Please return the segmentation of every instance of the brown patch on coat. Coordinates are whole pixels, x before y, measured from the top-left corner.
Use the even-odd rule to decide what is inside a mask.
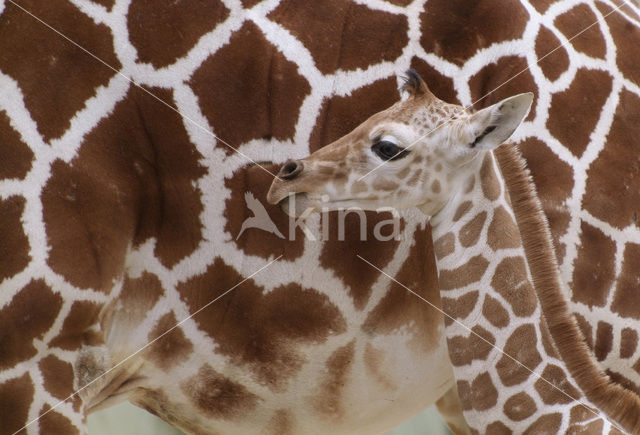
[[[155,254],[166,267],[170,267],[194,250],[201,240],[201,227],[199,216],[202,210],[199,191],[193,185],[197,179],[205,174],[205,170],[199,163],[201,156],[190,141],[181,119],[170,109],[135,87],[124,100],[119,103],[110,117],[101,121],[97,128],[87,137],[78,157],[73,162],[73,166],[66,171],[68,180],[60,180],[70,202],[67,212],[86,226],[90,237],[114,239],[109,253],[117,259],[122,247],[115,242],[130,241],[133,232],[134,247],[151,237],[156,237]],[[154,88],[150,90],[164,102],[173,107],[173,96],[170,91]],[[119,235],[105,222],[118,212]],[[122,143],[133,144],[123,149]],[[83,174],[94,173],[93,177]],[[107,203],[102,204],[96,198]]]
[[[635,83],[640,83],[640,60],[637,55],[637,47],[640,46],[640,31],[637,26],[625,19],[620,12],[610,13],[613,11],[611,7],[601,2],[596,2],[596,6],[607,18],[608,28],[613,38],[616,49],[616,64],[625,77]],[[637,14],[635,19],[638,20]]]
[[[356,181],[353,185],[351,191],[353,193],[359,193],[368,190],[367,185],[364,183],[360,181]],[[403,179],[408,175],[411,168],[409,165],[396,174],[399,179]],[[358,187],[355,186],[357,185]]]
[[[579,399],[583,395],[568,381],[564,369],[553,364],[547,364],[539,379],[535,382],[534,386],[544,404],[548,405],[567,404]]]
[[[423,60],[417,57],[413,57],[411,61],[411,69],[417,72],[428,86],[430,91],[439,99],[451,104],[460,104],[452,78],[443,75]],[[435,171],[439,171],[437,166]]]
[[[62,38],[53,35],[50,29],[35,20],[17,7],[5,7],[0,33],[0,70],[16,80],[24,96],[24,102],[45,141],[59,137],[69,128],[71,119],[78,110],[84,108],[86,100],[94,96],[96,87],[107,85],[115,73],[92,57],[88,52],[102,60],[118,71],[122,68],[114,52],[110,29],[105,25],[96,23],[71,3],[56,4],[34,0],[20,1],[22,7],[70,39],[81,43],[86,52]]]
[[[294,228],[294,225],[287,214],[283,212],[279,206],[269,204],[265,199],[273,177],[259,166],[251,166],[236,170],[232,177],[225,180],[225,185],[230,191],[230,197],[226,200],[223,215],[226,220],[223,230],[229,233],[237,248],[249,256],[258,256],[268,260],[283,255],[282,260],[293,261],[304,253],[304,233],[299,227],[295,227],[295,233],[290,235],[290,228]],[[242,226],[246,219],[254,216],[254,212],[250,208],[255,202],[259,203],[254,206],[258,208],[262,206],[284,239],[273,233],[254,228],[247,228],[242,232]],[[277,166],[269,164],[261,164],[274,174],[278,172]]]
[[[33,344],[34,339],[43,337],[46,332],[50,329],[57,317],[63,302],[62,298],[59,294],[55,293],[42,281],[32,281],[11,298],[10,302],[0,310],[0,365],[0,369],[4,370],[12,367],[18,363],[36,355],[37,351]]]
[[[297,65],[289,61],[265,37],[261,30],[252,21],[247,21],[241,28],[233,33],[228,44],[220,49],[203,63],[194,73],[189,83],[198,97],[200,107],[212,127],[215,134],[234,148],[253,139],[264,139],[289,140],[293,138],[301,104],[310,91],[309,83],[299,74]],[[222,143],[217,143],[229,155],[236,152]]]
[[[23,270],[28,264],[30,260],[29,249],[29,242],[24,232],[21,221],[25,206],[26,200],[21,197],[13,196],[4,200],[0,198],[0,227],[0,240],[2,241],[0,245],[0,283]]]
[[[68,362],[62,361],[53,355],[49,355],[38,362],[38,366],[43,377],[45,390],[60,400],[68,398],[74,391],[74,374],[72,365]],[[78,399],[76,396],[74,399]]]
[[[498,393],[488,372],[485,372],[478,375],[471,383],[471,401],[473,409],[480,411],[487,410],[495,406],[497,402]]]
[[[531,171],[538,195],[548,220],[553,239],[556,256],[559,262],[563,260],[566,247],[560,240],[568,228],[570,220],[570,216],[565,200],[571,196],[574,185],[573,170],[568,163],[561,160],[549,148],[545,143],[535,138],[531,137],[519,143],[519,147]]]
[[[521,421],[531,416],[538,410],[534,400],[526,392],[521,392],[513,395],[506,400],[503,409],[506,416],[513,421]]]
[[[446,327],[454,322],[451,317],[455,319],[465,319],[473,310],[476,306],[479,294],[479,290],[474,290],[456,298],[442,297],[442,307],[445,314],[444,319]]]
[[[392,191],[396,190],[399,186],[396,182],[389,179],[376,177],[372,184],[373,189],[377,191]],[[411,185],[411,180],[409,180],[408,184]]]
[[[470,201],[465,201],[459,205],[453,217],[453,222],[456,222],[460,220],[472,207],[472,202]]]
[[[620,351],[620,358],[626,359],[632,357],[636,350],[638,343],[638,332],[631,328],[623,328],[621,332]]]
[[[569,58],[566,50],[556,36],[545,26],[541,26],[535,44],[535,52],[538,59],[538,64],[542,70],[543,74],[551,81],[557,80],[561,74],[565,72],[569,66]]]
[[[51,407],[47,404],[41,408],[39,415],[41,417],[38,422],[40,433],[56,435],[69,435],[80,434],[78,429],[67,417],[56,411],[51,409]]]
[[[508,311],[506,310],[498,300],[487,294],[484,299],[482,310],[483,316],[494,326],[499,328],[503,328],[508,325],[510,320]]]
[[[568,11],[558,16],[554,21],[554,25],[569,39],[571,39],[570,44],[578,51],[586,54],[592,57],[604,59],[606,54],[606,43],[600,28],[599,20],[587,4],[579,4]],[[611,21],[608,16],[607,22]],[[609,26],[614,28],[617,26]]]
[[[30,406],[34,398],[35,391],[32,380],[27,372],[19,378],[10,379],[0,383],[0,409],[3,411],[0,414],[0,421],[3,430],[7,433],[15,433],[23,427],[28,421]],[[19,435],[26,434],[26,431],[21,431]],[[0,319],[4,317],[0,316]]]
[[[451,254],[455,251],[455,235],[451,232],[449,232],[439,238],[434,244],[434,248],[435,254],[437,259],[440,260],[447,256]]]
[[[103,6],[109,11],[111,10],[115,3],[115,0],[91,0],[95,3],[97,3]]]
[[[400,6],[405,7],[412,3],[412,0],[386,0],[387,2]]]
[[[294,433],[294,419],[291,412],[285,409],[280,409],[275,411],[272,417],[267,424],[265,428],[267,433],[277,435],[290,435]]]
[[[467,194],[471,193],[473,189],[475,186],[475,175],[473,176],[469,176],[465,182],[464,183],[464,193]]]
[[[118,299],[121,301],[123,310],[130,309],[131,314],[141,315],[142,313],[146,314],[149,310],[153,308],[160,298],[164,293],[162,284],[156,275],[145,271],[137,278],[126,277]]]
[[[605,146],[587,172],[588,177],[586,191],[583,200],[583,207],[595,217],[604,221],[619,229],[632,225],[639,227],[640,223],[638,219],[640,199],[640,162],[637,151],[637,139],[640,135],[640,98],[629,91],[623,90],[620,94],[620,100],[614,116],[613,122],[608,134]]]
[[[23,179],[31,168],[34,155],[30,148],[22,141],[21,137],[13,128],[8,117],[5,112],[0,112],[0,137],[2,137],[2,145],[0,148],[0,180],[10,178]]]
[[[532,371],[542,362],[542,358],[536,347],[537,341],[535,326],[531,324],[524,324],[515,329],[507,340],[504,348],[504,352],[512,357],[503,355],[496,365],[497,372],[502,382],[505,386],[512,386],[522,383],[530,377]],[[520,363],[516,363],[512,358],[514,358]]]
[[[493,163],[493,159],[490,154],[487,154],[484,159],[480,171],[480,180],[483,193],[485,197],[491,201],[494,201],[498,199],[502,191],[501,186],[496,173],[496,169]]]
[[[107,331],[112,328],[114,323],[120,324],[126,328],[130,325],[138,325],[139,323],[156,304],[164,293],[162,284],[157,276],[148,272],[143,272],[139,278],[135,278],[125,277],[120,294],[117,299],[113,300],[105,311],[101,319],[101,326],[103,331]]]
[[[64,320],[60,333],[49,342],[50,346],[55,346],[67,350],[76,350],[85,345],[96,345],[102,343],[102,336],[90,329],[98,323],[98,317],[102,306],[97,303],[89,301],[75,301],[72,306],[69,313]]]
[[[487,242],[491,248],[495,251],[502,249],[519,248],[521,245],[520,233],[513,219],[506,209],[501,204],[495,211],[490,225],[489,226],[487,236]]]
[[[629,318],[640,319],[640,299],[638,296],[638,288],[640,288],[640,276],[637,274],[640,269],[640,245],[631,243],[627,243],[625,247],[621,272],[617,280],[615,292],[611,308],[611,310],[623,317]]]
[[[573,315],[576,320],[577,324],[581,331],[582,336],[585,338],[585,342],[589,349],[593,349],[594,346],[593,341],[593,330],[590,322],[587,321],[583,316],[578,313],[573,313]]]
[[[355,341],[351,341],[350,343],[335,350],[326,362],[326,373],[318,390],[316,395],[312,399],[314,409],[320,414],[326,417],[337,418],[344,415],[343,400],[343,391],[350,377],[350,370],[353,363],[355,352]]]
[[[252,280],[247,280],[240,284],[245,278],[217,257],[204,273],[179,284],[176,289],[192,313],[233,287],[233,291],[193,317],[199,328],[207,334],[218,344],[217,351],[230,357],[236,364],[245,365],[252,369],[259,382],[275,390],[281,389],[283,382],[302,367],[305,358],[297,352],[295,345],[301,343],[323,343],[330,336],[346,331],[346,323],[340,312],[325,295],[314,289],[304,289],[294,283],[281,286],[267,292]]]
[[[601,418],[586,424],[580,424],[570,425],[567,429],[566,433],[571,434],[602,434],[603,432],[604,421]],[[610,435],[623,435],[624,433],[612,428],[608,433]]]
[[[187,339],[181,327],[175,327],[179,323],[172,311],[161,317],[148,335],[148,343],[154,342],[148,349],[149,359],[157,366],[166,372],[170,370],[180,363],[186,360],[194,348],[192,342]]]
[[[470,364],[475,360],[485,360],[493,348],[490,344],[495,344],[495,338],[491,333],[479,325],[476,325],[470,329],[472,332],[467,336],[458,335],[447,339],[447,346],[452,364],[457,367]]]
[[[439,270],[439,285],[441,290],[449,290],[459,288],[471,284],[480,280],[484,274],[489,264],[489,263],[481,254],[473,257],[465,264],[455,269],[449,270]]]
[[[251,8],[257,4],[260,3],[261,0],[241,0],[242,6],[245,8]]]
[[[498,393],[494,385],[488,372],[483,372],[474,379],[470,385],[468,381],[457,381],[457,387],[461,405],[463,410],[466,411],[474,409],[480,411],[489,409],[494,406],[497,402]]]
[[[362,309],[370,298],[372,286],[380,274],[369,265],[360,259],[359,255],[376,266],[383,270],[392,259],[400,245],[399,241],[393,239],[384,242],[375,240],[373,236],[375,227],[381,222],[390,220],[393,216],[388,212],[364,212],[362,217],[360,212],[330,212],[322,217],[328,219],[328,237],[321,251],[319,266],[331,271],[345,283],[347,292],[352,298],[357,309]],[[361,236],[361,232],[364,227],[365,240]],[[413,265],[415,271],[419,270],[419,265]],[[402,230],[404,224],[401,220],[399,229]],[[431,251],[431,243],[425,241]],[[342,224],[344,229],[343,235],[340,230]]]
[[[180,387],[191,403],[203,414],[209,417],[232,420],[241,418],[256,407],[259,401],[258,397],[249,391],[242,385],[233,381],[219,373],[206,363],[199,369],[198,373],[181,383]]]
[[[195,195],[191,186],[192,178],[201,173],[184,154],[190,155],[193,148],[176,145],[188,143],[188,138],[179,118],[171,111],[138,90],[132,89],[128,97],[119,103],[110,117],[103,119],[93,131],[87,135],[76,157],[68,164],[58,160],[52,164],[51,176],[42,192],[43,211],[50,250],[48,261],[51,268],[77,287],[109,291],[113,284],[113,279],[122,274],[125,256],[132,239],[136,245],[152,236],[157,236],[156,252],[166,265],[173,256],[190,252],[191,240],[200,238],[198,217],[199,195]],[[167,91],[154,91],[162,97],[168,96]],[[144,115],[147,111],[154,114],[144,121]],[[160,187],[166,190],[160,199]],[[167,213],[160,218],[160,211]]]
[[[315,125],[309,139],[309,149],[312,153],[324,146],[335,141],[349,133],[371,116],[386,109],[398,99],[397,83],[395,77],[391,77],[384,79],[378,80],[371,84],[358,88],[348,96],[334,96],[324,100],[317,117]]]
[[[496,435],[512,435],[513,431],[506,426],[505,424],[500,421],[495,421],[488,425],[487,424],[486,432],[487,434]]]
[[[356,181],[352,184],[351,188],[351,192],[352,194],[356,194],[368,191],[369,189],[368,185],[365,183],[361,181]],[[406,170],[408,171],[409,168],[407,166]]]
[[[122,273],[127,247],[135,230],[133,198],[125,194],[120,197],[118,188],[106,187],[111,181],[107,170],[95,170],[90,164],[69,166],[58,160],[51,165],[51,177],[42,190],[43,213],[50,249],[47,262],[53,271],[61,275],[71,284],[77,287],[91,289],[108,293],[111,289],[114,279]],[[81,161],[87,149],[82,149],[76,160]],[[103,164],[104,168],[111,168],[110,162],[105,158]]]
[[[463,247],[468,247],[472,246],[476,244],[479,238],[483,228],[487,215],[486,211],[482,211],[461,228],[458,236],[460,243]]]
[[[374,379],[387,390],[392,391],[397,390],[397,388],[389,377],[384,371],[383,364],[384,364],[385,352],[375,348],[371,343],[367,343],[365,348],[363,360],[364,359],[365,366],[370,376]]]
[[[612,91],[612,78],[606,71],[592,70],[582,68],[577,71],[574,79],[568,89],[554,94],[551,101],[547,123],[547,127],[550,133],[572,152],[577,158],[581,157],[590,141],[590,137],[600,117],[603,106]]]
[[[438,285],[436,267],[430,239],[430,230],[416,230],[414,237],[414,242],[405,261],[395,276],[396,280],[417,294],[414,294],[394,281],[389,284],[389,290],[367,317],[361,329],[374,334],[389,334],[397,330],[406,328],[413,333],[414,337],[410,342],[422,351],[429,351],[440,345],[440,333],[437,328],[442,322],[442,315],[434,309],[424,306],[415,295],[418,295],[437,307],[442,307]],[[379,263],[364,258],[382,268]]]
[[[608,355],[612,349],[613,343],[613,328],[611,324],[607,322],[599,321],[597,325],[596,334],[595,344],[594,349],[594,353],[598,361],[603,361]]]
[[[494,0],[470,3],[463,1],[436,0],[427,2],[424,10],[420,16],[422,34],[420,42],[424,49],[460,66],[480,49],[486,48],[496,43],[520,38],[529,19],[529,15],[522,5],[514,2],[506,5],[498,0]]]
[[[526,59],[523,54],[523,57],[517,56],[505,56],[500,58],[497,62],[489,64],[473,76],[471,78],[469,82],[472,100],[479,103],[473,107],[479,108],[486,107],[499,102],[508,97],[525,92],[532,92],[536,95],[538,95],[536,82],[531,73]],[[534,100],[529,113],[525,120],[530,121],[534,119],[536,115],[536,100]]]
[[[572,290],[572,300],[586,305],[590,307],[597,306],[604,307],[607,301],[609,290],[612,286],[615,276],[615,262],[616,244],[599,229],[582,221],[581,226],[580,244],[577,257],[574,263],[573,278],[569,285]]]
[[[408,41],[407,33],[408,25],[406,17],[368,8],[367,6],[352,3],[345,0],[334,0],[315,4],[311,9],[305,0],[285,0],[274,11],[269,14],[268,18],[289,30],[310,52],[318,69],[324,74],[330,74],[339,69],[348,70],[365,69],[371,65],[384,61],[393,61],[400,56]]]
[[[495,270],[494,276],[491,281],[491,286],[510,304],[515,315],[521,317],[527,317],[533,314],[537,305],[537,296],[532,285],[527,276],[525,260],[521,257],[507,257],[502,260]]]
[[[528,435],[541,434],[543,433],[548,434],[558,433],[559,431],[562,420],[562,414],[558,413],[554,413],[550,414],[546,414],[537,419],[535,422],[530,425],[524,433],[524,435]]]
[[[205,34],[213,30],[229,16],[229,10],[219,1],[182,0],[178,2],[171,0],[157,0],[152,3],[139,0],[133,0],[126,15],[130,41],[137,51],[139,62],[150,63],[156,68],[167,66],[186,54],[198,41]]]
[[[137,98],[138,112],[148,140],[153,150],[153,171],[155,175],[155,189],[153,199],[149,198],[145,199],[150,210],[146,212],[155,223],[149,226],[151,234],[143,232],[139,223],[135,241],[137,244],[145,237],[156,237],[156,242],[154,252],[156,256],[165,267],[170,268],[197,249],[202,239],[202,224],[199,219],[204,207],[201,202],[202,192],[194,185],[199,178],[205,176],[207,171],[200,163],[202,156],[191,142],[182,119],[167,107],[144,94]],[[152,93],[173,106],[173,94],[168,90],[153,88]]]
[[[570,424],[580,423],[586,420],[590,420],[594,415],[594,413],[598,413],[598,410],[585,406],[587,405],[579,404],[571,408],[570,413]]]

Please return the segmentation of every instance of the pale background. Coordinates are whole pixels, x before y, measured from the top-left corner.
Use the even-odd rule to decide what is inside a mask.
[[[109,409],[92,414],[89,418],[89,435],[182,435],[182,432],[173,428],[151,414],[129,403],[124,403]],[[419,435],[428,434],[439,435],[450,434],[433,406],[386,435]]]

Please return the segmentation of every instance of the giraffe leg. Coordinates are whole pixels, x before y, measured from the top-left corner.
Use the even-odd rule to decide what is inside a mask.
[[[437,400],[436,405],[438,411],[451,431],[455,435],[466,435],[471,433],[471,432],[463,415],[461,403],[460,402],[456,385],[454,384],[448,391]]]

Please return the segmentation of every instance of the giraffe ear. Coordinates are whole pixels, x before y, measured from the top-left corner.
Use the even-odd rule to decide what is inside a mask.
[[[500,102],[478,111],[471,116],[470,123],[473,135],[473,139],[469,145],[470,148],[478,150],[485,149],[494,149],[506,141],[511,136],[527,115],[531,106],[533,99],[533,94],[529,92],[506,98]]]
[[[415,70],[411,69],[406,71],[406,76],[401,77],[403,81],[400,91],[408,93],[410,97],[414,97],[422,95],[432,95],[425,82]]]

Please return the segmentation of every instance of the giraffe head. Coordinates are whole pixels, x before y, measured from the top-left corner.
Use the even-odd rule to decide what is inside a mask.
[[[532,93],[520,94],[473,113],[462,106],[445,103],[433,95],[418,74],[410,70],[402,90],[406,97],[389,108],[372,116],[350,133],[301,160],[286,162],[268,192],[267,199],[271,204],[280,204],[287,214],[299,216],[308,212],[354,207],[373,210],[389,207],[401,208],[419,206],[427,215],[434,215],[444,206],[469,173],[471,164],[482,151],[494,149],[509,138],[527,114],[533,98]]]

